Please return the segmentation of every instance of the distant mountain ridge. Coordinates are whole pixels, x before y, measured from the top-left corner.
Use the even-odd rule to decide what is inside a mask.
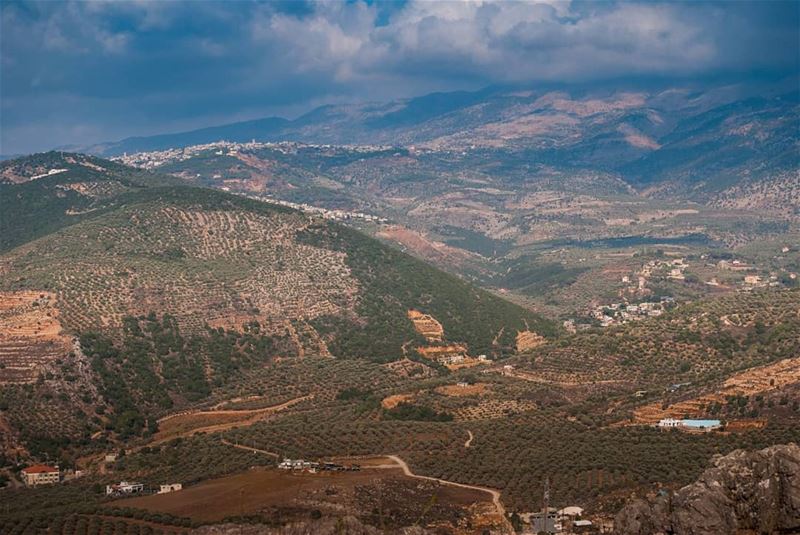
[[[744,181],[769,177],[800,168],[800,147],[796,141],[800,126],[800,96],[797,91],[756,91],[727,86],[702,91],[678,88],[654,90],[639,89],[596,92],[576,90],[489,88],[473,92],[438,93],[383,103],[326,105],[295,119],[267,118],[172,134],[131,138],[82,148],[86,152],[107,156],[143,151],[163,150],[220,141],[296,141],[306,143],[349,145],[384,145],[458,151],[492,151],[509,154],[532,162],[562,168],[582,168],[619,174],[629,184],[652,193],[687,196],[706,202],[718,192]]]

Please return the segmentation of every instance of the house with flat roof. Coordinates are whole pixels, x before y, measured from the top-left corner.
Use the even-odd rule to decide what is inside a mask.
[[[182,490],[182,483],[172,483],[170,484],[164,484],[160,485],[160,490],[159,488],[158,494],[163,494]]]
[[[664,418],[659,421],[657,425],[660,428],[673,428],[681,426],[681,420],[676,419],[672,418]]]

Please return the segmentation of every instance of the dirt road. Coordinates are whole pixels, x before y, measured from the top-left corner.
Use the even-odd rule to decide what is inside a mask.
[[[441,484],[481,491],[490,494],[494,505],[497,512],[501,518],[506,532],[510,534],[514,534],[514,530],[506,515],[505,509],[500,499],[501,493],[497,490],[479,486],[459,483],[427,476],[417,475],[412,472],[406,462],[396,455],[385,455],[399,465],[405,475],[409,477],[437,482]]]
[[[240,410],[222,410],[216,411],[212,410],[187,412],[163,418],[159,422],[161,429],[149,445],[153,445],[178,438],[183,438],[199,433],[212,433],[229,430],[234,427],[245,427],[253,424],[267,416],[284,410],[296,404],[313,398],[313,395],[307,395],[290,400],[278,405],[258,409]],[[203,425],[202,421],[204,416],[210,419],[222,417],[235,417],[229,420],[208,425]],[[198,420],[196,427],[190,424]]]
[[[467,430],[468,435],[468,439],[466,440],[464,444],[464,448],[469,448],[474,438],[473,433],[469,430]]]
[[[231,442],[223,438],[222,443],[239,449],[250,451],[267,455],[275,458],[279,458],[279,455],[277,453],[252,447],[250,447],[240,444]]]

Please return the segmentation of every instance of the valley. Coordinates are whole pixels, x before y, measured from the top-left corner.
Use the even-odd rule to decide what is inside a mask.
[[[0,491],[1,530],[24,534],[46,525],[61,533],[186,533],[223,524],[322,529],[341,524],[367,534],[416,527],[452,534],[506,533],[531,524],[547,481],[551,505],[580,507],[595,526],[609,526],[630,497],[671,491],[695,480],[716,455],[800,441],[800,336],[800,235],[798,231],[796,150],[786,143],[797,114],[795,102],[772,96],[740,108],[724,102],[663,104],[663,95],[618,94],[599,98],[531,94],[490,96],[493,121],[483,120],[469,105],[408,128],[386,128],[362,144],[312,136],[205,142],[105,158],[58,151],[1,163],[2,237],[0,252],[0,416],[3,473],[10,484]],[[59,463],[60,483],[24,489],[21,468],[34,463]],[[666,429],[661,422],[683,418],[720,422],[711,429]],[[108,484],[141,485],[142,496],[103,493]],[[701,152],[712,148],[730,156],[720,166],[705,167]],[[708,185],[741,173],[742,165],[762,170],[719,189]],[[744,152],[744,138],[756,132],[769,144]],[[281,469],[282,459],[301,460],[297,470]],[[182,489],[158,494],[161,485],[181,483]],[[698,168],[708,170],[708,182],[697,181]],[[724,128],[710,118],[727,113]]]

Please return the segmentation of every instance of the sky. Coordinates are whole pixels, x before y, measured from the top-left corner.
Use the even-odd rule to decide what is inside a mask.
[[[661,2],[567,1],[554,0],[504,1],[304,2],[204,1],[73,1],[19,2],[4,0],[0,5],[0,154],[28,153],[68,145],[82,145],[137,135],[157,134],[274,115],[292,118],[323,104],[387,100],[421,95],[436,91],[471,90],[502,84],[531,85],[544,82],[603,86],[638,79],[697,81],[777,79],[795,76],[800,72],[800,1]]]

